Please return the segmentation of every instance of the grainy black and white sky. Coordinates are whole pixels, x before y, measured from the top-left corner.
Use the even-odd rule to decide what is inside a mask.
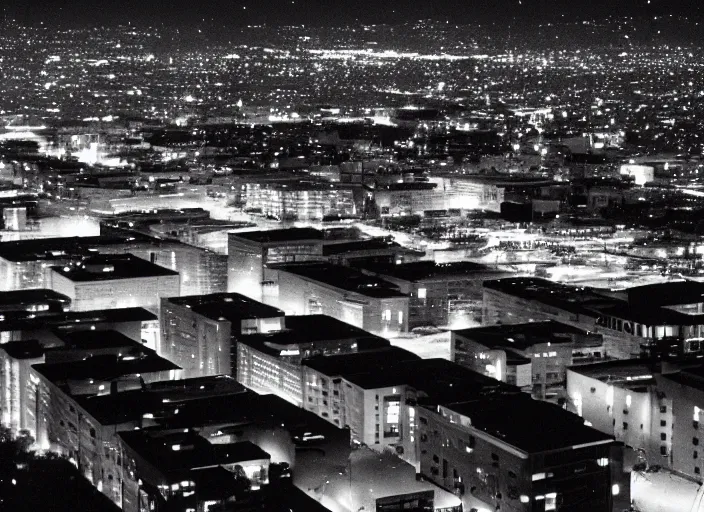
[[[426,18],[449,19],[456,23],[487,22],[505,22],[511,19],[550,19],[562,17],[605,17],[609,15],[648,17],[673,14],[704,17],[704,0],[394,0],[156,0],[1,0],[0,9],[6,19],[14,19],[20,22],[88,26],[121,23],[181,25],[210,21],[219,24],[245,25],[254,24],[279,25],[283,24],[340,25],[354,22],[371,23],[399,23]]]

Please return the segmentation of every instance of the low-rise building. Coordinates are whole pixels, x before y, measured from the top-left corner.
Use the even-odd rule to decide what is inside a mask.
[[[210,375],[229,374],[236,368],[237,340],[245,335],[283,330],[284,326],[284,313],[280,310],[235,293],[183,297],[163,298],[161,305],[161,338],[158,353],[181,367],[185,378]]]
[[[300,406],[303,401],[302,376],[301,363],[304,359],[319,355],[325,356],[366,351],[390,346],[388,341],[363,330],[330,317],[322,315],[286,316],[286,327],[283,331],[249,335],[239,338],[237,345],[237,367],[233,369],[239,382],[260,393],[273,393]]]
[[[140,341],[155,351],[158,332],[158,320],[155,314],[139,307],[117,309],[82,311],[71,311],[60,313],[45,313],[39,316],[31,312],[6,314],[4,321],[0,322],[0,343],[6,343],[11,341],[34,340],[40,341],[43,346],[62,346],[61,333],[65,333],[88,330],[98,331],[115,330],[136,341]]]
[[[636,287],[616,292],[605,290],[565,285],[538,278],[522,278],[518,277],[484,282],[483,317],[486,324],[497,324],[531,322],[541,320],[553,320],[603,335],[606,356],[624,359],[645,355],[666,359],[695,359],[703,353],[704,318],[702,297],[704,293],[704,284],[691,281],[670,282]]]
[[[422,359],[404,350],[394,347],[390,349],[357,354],[311,358],[304,362],[304,407],[336,425],[350,428],[353,441],[366,445],[376,450],[391,449],[409,463],[418,464],[419,458],[417,405],[430,397],[434,399],[453,397],[458,400],[478,396],[484,393],[505,391],[518,393],[518,389],[472,371],[443,359]]]
[[[347,185],[337,185],[325,182],[299,181],[247,183],[244,194],[245,208],[248,212],[256,213],[280,220],[319,221],[329,216],[351,217],[357,215],[357,210],[354,187]]]
[[[310,228],[285,229],[232,233],[228,233],[228,291],[238,293],[259,301],[263,301],[263,292],[266,285],[264,271],[266,265],[276,263],[311,261],[318,261],[322,259],[323,247],[323,232]]]
[[[324,314],[373,333],[387,337],[408,331],[409,296],[400,292],[393,284],[378,278],[366,275],[355,269],[323,263],[312,262],[271,265],[267,269],[268,280],[278,289],[278,300],[270,300],[271,305],[282,308],[287,314],[301,315]]]
[[[146,508],[177,502],[182,509],[205,510],[215,504],[242,498],[242,494],[251,489],[258,489],[269,481],[270,455],[256,445],[247,441],[229,444],[214,444],[196,433],[187,431],[165,433],[159,430],[139,430],[118,433],[126,457],[134,461],[134,471],[146,489],[158,489],[161,499],[147,499]]]
[[[4,242],[0,243],[0,290],[18,290],[48,287],[47,268],[53,266],[70,266],[74,263],[98,254],[117,255],[128,253],[179,273],[182,277],[182,293],[188,295],[227,292],[227,281],[226,276],[227,256],[165,238],[156,238],[134,231],[110,229],[108,234],[103,234],[106,229],[101,226],[101,236],[48,238]]]
[[[475,371],[519,387],[529,392],[537,399],[564,398],[567,368],[573,365],[602,359],[604,349],[602,336],[554,321],[543,321],[520,324],[500,325],[453,331],[451,344],[452,360]]]
[[[602,432],[612,436],[618,441],[637,452],[652,465],[670,466],[669,460],[672,449],[672,413],[673,397],[666,397],[657,393],[655,376],[659,371],[645,360],[621,360],[586,365],[569,368],[567,372],[567,392],[569,400],[568,406],[592,426]]]
[[[408,263],[385,265],[380,265],[376,262],[362,265],[363,272],[375,275],[397,286],[400,292],[409,295],[409,328],[433,325],[459,329],[481,324],[483,290],[482,283],[486,280],[506,277],[510,274],[484,265],[468,262],[448,263],[440,264],[430,261],[420,261]]]
[[[612,437],[584,425],[582,419],[552,404],[533,400],[524,393],[500,395],[486,395],[464,402],[426,401],[417,411],[421,474],[442,487],[455,490],[462,499],[465,509],[516,511],[557,510],[607,512],[612,510],[612,494],[621,490],[612,486],[610,465],[613,445]]]
[[[181,280],[178,273],[128,254],[90,257],[69,266],[56,266],[48,268],[48,279],[50,288],[71,298],[73,309],[77,311],[134,307],[141,307],[156,312],[160,306],[161,298],[179,296],[181,289]]]

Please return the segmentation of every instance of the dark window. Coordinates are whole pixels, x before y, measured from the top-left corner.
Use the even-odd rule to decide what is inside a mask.
[[[699,443],[699,439],[696,437],[694,437],[693,440],[693,445],[697,446]]]
[[[629,413],[628,409],[624,409],[623,412],[624,415],[628,415]]]
[[[700,469],[699,467],[695,467],[694,469],[694,473],[696,474],[700,474]]]
[[[475,438],[474,436],[470,436],[468,445],[469,445],[470,448],[474,448],[475,446]]]
[[[662,427],[666,427],[667,425],[667,424],[666,420],[661,420],[660,422],[660,426]]]
[[[448,461],[445,459],[443,459],[443,478],[447,478],[448,474]]]
[[[97,437],[96,436],[96,430],[93,428],[91,428],[90,431],[90,436],[93,438]]]
[[[493,453],[492,452],[491,457],[493,461],[497,461],[499,460],[499,456],[497,454]]]
[[[667,437],[666,433],[661,433],[660,436],[660,438],[662,441],[666,441],[667,439]]]
[[[660,449],[660,454],[666,456],[667,454],[667,447],[665,446],[661,446]]]
[[[699,452],[695,451],[693,453],[693,459],[697,459],[698,457],[698,453]]]
[[[665,405],[666,406],[661,406],[660,408],[660,412],[664,414],[667,413],[667,406]]]
[[[433,462],[438,463],[439,463],[439,456],[437,455],[433,455]]]
[[[693,420],[693,428],[697,430],[699,429],[699,422],[695,420],[694,422]]]
[[[627,422],[623,422],[623,430],[627,430],[628,428],[628,424]]]
[[[514,472],[509,470],[508,472],[508,476],[511,478],[517,478],[516,472],[515,474]]]

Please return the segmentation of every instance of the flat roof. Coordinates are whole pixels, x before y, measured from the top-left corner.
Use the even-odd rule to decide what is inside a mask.
[[[592,333],[566,324],[551,320],[546,321],[515,324],[496,325],[452,331],[457,335],[477,342],[490,348],[496,347],[513,348],[517,350],[526,350],[537,344],[548,343],[556,344],[577,343],[597,346],[603,343],[602,335]],[[587,340],[593,343],[586,344]]]
[[[0,257],[8,261],[17,262],[56,260],[79,256],[87,256],[96,253],[98,248],[105,246],[129,244],[138,241],[156,241],[145,235],[131,232],[122,236],[117,235],[103,236],[46,238],[4,242],[0,242]]]
[[[66,266],[51,266],[51,270],[75,282],[105,281],[122,279],[173,276],[178,276],[178,272],[157,265],[128,253],[118,255],[101,255],[88,258],[76,265]],[[106,271],[102,269],[110,269]]]
[[[318,356],[305,359],[302,364],[309,367],[318,372],[331,377],[347,375],[365,374],[371,372],[377,372],[381,373],[406,361],[420,361],[420,357],[404,349],[394,346],[390,346],[377,350],[338,355]]]
[[[74,397],[86,411],[104,426],[140,420],[146,414],[152,414],[152,420],[162,423],[170,417],[179,418],[185,404],[193,403],[213,404],[213,399],[223,399],[235,395],[254,394],[228,375],[170,381],[161,381],[147,384],[144,389],[124,391],[112,394]],[[201,410],[200,422],[209,416]]]
[[[271,265],[272,269],[290,273],[309,280],[318,282],[326,285],[372,298],[402,298],[408,296],[398,291],[395,285],[376,277],[370,276],[349,267],[334,265],[323,262],[309,262],[305,263],[290,263]]]
[[[263,429],[278,428],[286,428],[294,437],[309,434],[327,434],[334,435],[339,433],[339,428],[319,417],[275,395],[260,395],[247,389],[247,392],[213,396],[195,400],[174,402],[166,404],[178,407],[178,414],[164,414],[156,420],[162,429],[197,429],[217,424],[224,433],[228,425],[240,427],[249,424],[261,425]]]
[[[521,392],[518,388],[483,375],[444,359],[422,359],[409,352],[397,347],[392,347],[388,349],[361,353],[332,356],[319,356],[304,360],[303,364],[331,378],[340,377],[364,389],[378,389],[404,385],[408,385],[426,394],[428,400],[458,400],[498,391],[513,393]]]
[[[698,325],[704,323],[704,314],[691,315],[670,309],[655,302],[634,301],[633,305],[626,300],[613,296],[607,296],[607,292],[592,288],[566,285],[540,278],[526,277],[515,277],[504,279],[485,281],[483,287],[525,299],[537,301],[572,313],[583,314],[593,317],[609,316],[649,325]],[[627,296],[638,297],[638,292],[631,292],[627,289]],[[649,286],[637,288],[647,288],[650,293],[658,293]]]
[[[37,340],[22,340],[20,341],[14,341],[2,344],[0,344],[0,350],[4,350],[8,355],[14,359],[22,360],[25,359],[37,359],[42,357],[45,352],[44,346]]]
[[[690,387],[704,392],[704,364],[693,367],[685,368],[675,373],[668,373],[659,375],[658,378],[666,379],[684,386]]]
[[[631,389],[641,387],[654,382],[654,374],[659,373],[648,361],[640,359],[629,359],[625,360],[614,360],[590,364],[572,366],[568,368],[569,371],[604,382]]]
[[[628,298],[630,302],[648,303],[651,306],[666,306],[679,305],[704,302],[704,283],[693,281],[676,281],[674,282],[664,282],[634,287],[627,290]]]
[[[228,237],[241,238],[248,241],[264,244],[271,243],[278,243],[308,240],[322,241],[324,238],[323,232],[317,229],[311,228],[289,228],[285,229],[263,230],[232,233],[228,233]]]
[[[129,447],[166,475],[173,474],[181,475],[182,471],[205,468],[222,465],[255,460],[270,459],[270,455],[256,445],[248,441],[229,444],[212,444],[204,438],[193,432],[167,433],[149,428],[135,431],[117,433]],[[172,449],[174,445],[178,445],[182,448],[178,450]]]
[[[0,332],[27,330],[35,330],[43,328],[72,328],[80,325],[102,323],[142,322],[159,320],[156,315],[140,307],[132,308],[110,309],[87,311],[73,311],[50,314],[43,313],[39,318],[29,312],[21,316],[6,317],[4,321],[0,321]]]
[[[54,383],[59,383],[74,380],[85,380],[89,379],[102,380],[112,380],[122,376],[176,370],[181,368],[146,348],[143,349],[153,353],[132,359],[122,358],[113,355],[95,356],[84,360],[61,363],[32,365],[35,370]]]
[[[379,251],[393,253],[406,250],[397,243],[381,238],[374,238],[365,240],[354,240],[342,242],[326,243],[323,247],[323,256],[330,256],[349,253],[370,251],[379,252]]]
[[[0,308],[15,306],[19,307],[50,302],[56,302],[69,304],[71,300],[68,296],[61,294],[50,289],[25,289],[23,290],[3,291],[0,295]]]
[[[190,308],[194,312],[211,319],[220,321],[224,320],[234,322],[246,319],[273,318],[282,317],[286,314],[280,309],[259,302],[237,293],[217,293],[216,294],[176,297],[163,300],[169,303]]]
[[[464,277],[480,277],[486,274],[499,274],[508,275],[507,272],[494,269],[487,265],[477,263],[469,262],[435,263],[434,261],[420,261],[416,262],[406,263],[395,265],[375,265],[366,267],[366,270],[378,275],[386,276],[413,282],[427,280]]]
[[[490,397],[484,397],[477,400],[443,405],[447,408],[470,419],[473,427],[527,453],[538,453],[569,448],[592,443],[604,444],[614,441],[612,437],[590,427],[585,426],[583,418],[564,410],[558,406],[547,402],[536,400],[525,394],[513,394]]]
[[[376,190],[381,191],[395,191],[418,190],[433,190],[437,188],[437,183],[425,182],[405,182],[403,183],[390,183],[379,186]]]
[[[86,350],[106,348],[117,348],[124,347],[129,350],[134,348],[147,349],[143,344],[132,339],[119,332],[112,330],[84,330],[82,331],[74,331],[66,333],[57,333],[67,348],[82,350]]]
[[[278,357],[282,348],[326,341],[336,342],[343,340],[354,340],[358,345],[358,350],[362,351],[386,347],[390,345],[389,341],[384,338],[377,336],[362,329],[325,315],[285,316],[285,330],[266,333],[256,333],[237,337],[238,343],[243,343],[256,349]]]

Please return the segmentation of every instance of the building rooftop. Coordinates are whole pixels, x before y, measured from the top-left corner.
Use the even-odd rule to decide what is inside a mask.
[[[108,323],[137,322],[154,321],[158,319],[156,315],[142,308],[137,307],[133,308],[110,309],[87,311],[72,311],[53,314],[44,314],[40,318],[31,313],[11,317],[6,316],[4,321],[0,321],[0,332],[28,330],[36,330],[44,327],[48,329],[73,330],[82,325]]]
[[[658,378],[666,379],[674,382],[700,391],[704,391],[704,364],[692,367],[684,368],[677,372],[663,374],[658,376]]]
[[[69,306],[71,302],[71,298],[50,289],[27,289],[23,290],[5,291],[0,294],[0,311],[18,311],[29,310],[33,305],[54,304],[58,306]]]
[[[80,396],[74,397],[88,413],[102,425],[111,425],[129,422],[141,422],[147,414],[150,421],[161,424],[171,417],[179,418],[185,404],[196,403],[213,404],[214,399],[225,399],[234,395],[254,394],[228,375],[170,381],[161,381],[147,384],[143,389],[124,391],[113,394]],[[200,422],[210,415],[201,410]],[[196,423],[188,426],[200,425]]]
[[[348,267],[338,266],[327,263],[309,262],[311,263],[291,263],[271,265],[271,268],[290,273],[311,281],[316,281],[325,285],[372,298],[400,298],[408,296],[398,291],[393,284],[378,278],[367,275],[357,270]]]
[[[489,348],[500,347],[524,351],[537,344],[549,343],[553,344],[578,343],[582,345],[598,346],[602,344],[603,340],[601,335],[593,333],[555,321],[549,321],[515,324],[497,325],[458,330],[453,333],[463,338],[473,340]]]
[[[628,299],[630,303],[648,304],[651,307],[680,305],[704,302],[704,283],[693,281],[677,281],[673,282],[658,283],[630,288],[626,291],[628,295]]]
[[[399,191],[418,190],[433,190],[437,188],[437,183],[421,182],[405,182],[403,183],[391,183],[380,185],[377,190]]]
[[[497,270],[486,265],[470,262],[436,263],[432,261],[420,261],[395,265],[375,266],[365,269],[374,274],[414,282],[428,280],[438,280],[451,279],[461,277],[471,277],[484,278],[488,274],[507,274],[506,272]]]
[[[58,333],[66,348],[80,350],[87,350],[125,347],[125,354],[136,351],[144,353],[143,349],[148,350],[143,344],[132,339],[119,332],[112,330],[84,330],[65,333]],[[63,347],[58,350],[63,350]]]
[[[539,278],[525,277],[516,277],[483,282],[485,288],[495,290],[528,300],[536,301],[577,314],[583,314],[596,318],[607,316],[633,321],[647,325],[698,325],[704,323],[704,314],[689,314],[660,306],[659,301],[647,302],[637,300],[632,303],[617,296],[609,296],[606,291],[585,287],[570,286]],[[645,293],[657,293],[656,289],[649,285],[641,288],[647,289]],[[625,297],[638,297],[638,292],[628,292]]]
[[[559,406],[542,401],[534,400],[526,394],[511,394],[459,403],[443,404],[447,409],[469,418],[473,427],[526,453],[538,453],[592,444],[609,444],[613,442],[613,438],[595,429],[585,426],[582,418],[564,410]],[[521,417],[526,421],[516,421]]]
[[[281,331],[251,334],[238,338],[238,343],[243,343],[256,349],[277,357],[285,350],[297,349],[301,345],[329,342],[338,342],[342,340],[353,340],[357,345],[357,350],[363,351],[389,346],[389,341],[359,328],[325,315],[305,315],[301,316],[285,316],[286,328]]]
[[[156,468],[168,477],[180,480],[184,471],[188,471],[241,462],[271,459],[270,455],[256,445],[247,441],[230,444],[212,444],[194,432],[166,433],[159,430],[144,429],[135,431],[123,432],[118,434],[130,449],[145,459]]]
[[[112,355],[90,357],[84,360],[51,364],[42,364],[32,365],[35,370],[49,380],[57,384],[61,384],[69,381],[86,380],[92,379],[106,381],[113,380],[123,376],[167,371],[180,369],[181,368],[144,347],[145,354],[140,357],[120,357]]]
[[[279,243],[314,240],[315,241],[322,241],[324,238],[323,232],[313,228],[289,228],[285,229],[281,229],[257,231],[251,231],[231,233],[227,236],[234,238],[240,238],[252,242],[262,244],[275,243]]]
[[[631,389],[643,386],[655,382],[653,375],[659,372],[647,361],[639,359],[631,359],[627,360],[615,360],[591,364],[573,366],[568,369],[570,371],[604,382]]]
[[[421,359],[413,354],[397,347],[392,347],[388,349],[363,353],[308,358],[302,364],[332,378],[340,377],[364,389],[378,389],[404,385],[408,385],[423,393],[428,401],[449,400],[457,400],[500,392],[511,393],[520,392],[517,388],[478,373],[444,359]]]
[[[374,238],[365,240],[354,240],[342,242],[326,243],[323,247],[323,256],[329,256],[342,255],[347,253],[364,252],[382,252],[391,254],[401,251],[406,251],[403,247],[393,241],[389,241],[383,238]]]
[[[241,426],[249,424],[259,425],[263,431],[284,428],[294,437],[304,438],[307,434],[330,436],[339,434],[339,429],[326,421],[274,395],[261,395],[248,390],[242,393],[214,396],[196,400],[169,403],[178,407],[178,414],[163,415],[156,420],[163,429],[199,429],[211,425],[218,425],[224,431],[226,425]]]
[[[54,261],[96,254],[100,247],[106,246],[127,244],[142,240],[147,241],[155,241],[147,236],[134,233],[130,233],[123,236],[116,235],[104,236],[46,238],[5,242],[0,243],[0,258],[14,262],[43,261]]]
[[[37,359],[43,357],[46,349],[36,340],[23,340],[21,341],[14,341],[3,344],[0,344],[0,349],[6,352],[11,358],[19,360],[28,359]]]
[[[236,322],[246,319],[273,318],[283,317],[285,313],[277,308],[266,305],[242,295],[235,293],[218,293],[207,295],[178,297],[162,299],[164,302],[186,307],[199,314],[212,320]]]
[[[420,357],[406,350],[393,346],[389,346],[378,350],[338,355],[312,357],[304,360],[303,365],[312,368],[318,372],[331,377],[338,376],[344,376],[365,375],[369,373],[383,373],[402,364],[407,361],[420,361]]]
[[[50,267],[52,271],[74,282],[82,282],[103,281],[123,279],[170,276],[179,276],[178,272],[170,270],[128,253],[118,255],[100,255],[87,258],[73,265],[67,266],[56,266]]]

